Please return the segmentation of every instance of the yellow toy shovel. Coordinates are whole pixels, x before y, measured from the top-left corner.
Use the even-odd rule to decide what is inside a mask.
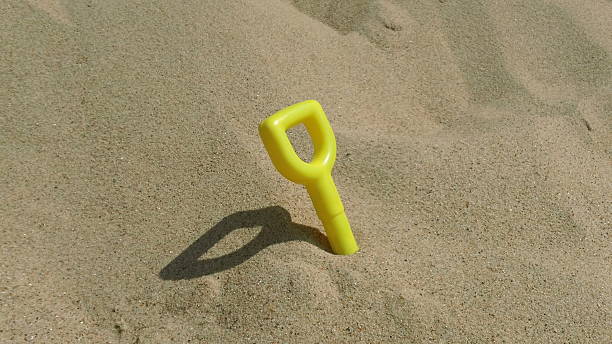
[[[317,214],[323,225],[334,254],[349,255],[358,251],[358,247],[353,235],[340,198],[332,178],[331,173],[336,158],[336,141],[330,124],[320,104],[312,99],[288,107],[274,114],[263,121],[259,127],[259,133],[275,168],[286,178],[290,181],[304,185],[308,191]],[[313,140],[314,152],[312,161],[308,163],[303,161],[296,153],[286,133],[288,129],[301,123],[304,124]]]

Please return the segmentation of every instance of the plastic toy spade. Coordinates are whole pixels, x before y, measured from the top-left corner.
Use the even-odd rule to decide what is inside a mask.
[[[316,212],[324,227],[333,252],[337,254],[348,255],[355,253],[359,249],[353,235],[339,195],[331,175],[336,156],[336,141],[330,124],[320,104],[312,99],[290,106],[274,114],[263,121],[259,127],[259,133],[275,168],[286,178],[291,181],[305,186],[310,196]],[[286,133],[288,129],[301,123],[304,124],[313,140],[314,152],[311,163],[304,162],[296,153]]]

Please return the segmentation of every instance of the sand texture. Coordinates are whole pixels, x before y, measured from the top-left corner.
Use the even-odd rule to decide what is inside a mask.
[[[0,0],[0,343],[612,343],[612,3],[608,0],[396,0],[136,1]],[[334,256],[304,188],[285,180],[273,167],[256,131],[260,121],[282,108],[309,98],[320,101],[334,129],[339,150],[333,175],[361,250],[353,256]],[[289,133],[298,152],[307,160],[311,150],[309,136],[299,126]]]

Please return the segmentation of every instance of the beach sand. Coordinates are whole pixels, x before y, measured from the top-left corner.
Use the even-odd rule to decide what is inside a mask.
[[[612,343],[611,147],[612,139],[612,2],[603,0],[429,1],[358,0],[182,1],[117,1],[10,0],[0,3],[0,343],[450,343]],[[274,112],[305,99],[318,99],[330,120],[339,148],[333,175],[361,250],[351,257],[332,254],[305,189],[286,180],[274,169],[256,131],[259,123]],[[297,128],[290,133],[297,151],[306,159],[311,150],[308,134]]]

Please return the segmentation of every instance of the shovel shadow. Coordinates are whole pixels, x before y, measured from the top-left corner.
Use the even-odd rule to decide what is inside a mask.
[[[237,212],[224,218],[182,252],[160,271],[159,277],[164,280],[173,280],[192,279],[230,269],[243,263],[265,248],[272,245],[297,240],[308,242],[326,251],[332,253],[326,236],[315,228],[291,222],[291,216],[287,210],[278,206],[274,206],[261,209]],[[259,234],[249,242],[234,252],[218,257],[207,259],[199,259],[228,234],[235,230],[249,227],[261,227]]]

